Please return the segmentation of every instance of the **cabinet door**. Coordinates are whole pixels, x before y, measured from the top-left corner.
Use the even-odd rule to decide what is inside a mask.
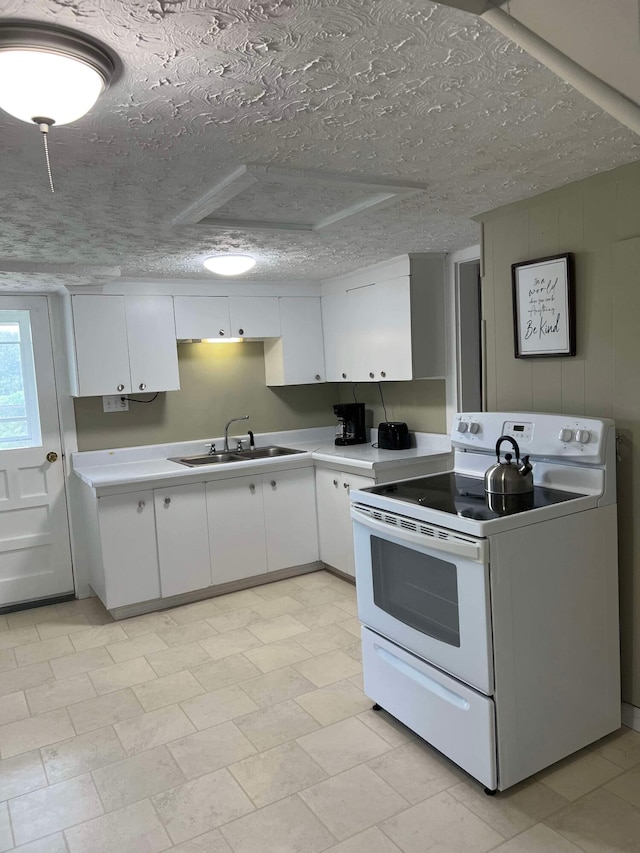
[[[341,474],[333,470],[318,468],[315,473],[316,483],[319,547],[320,559],[325,563],[333,567],[345,571],[344,566],[346,561],[345,550],[345,541],[343,516],[344,508]]]
[[[325,381],[324,354],[320,297],[283,297],[279,299],[282,338],[265,344],[265,372],[267,385],[277,385],[314,384]]]
[[[260,474],[254,477],[240,477],[206,484],[206,495],[211,561],[211,576],[213,585],[257,575],[267,571],[263,497]]]
[[[73,332],[75,347],[75,364],[77,376],[77,386],[74,390],[74,396],[114,395],[131,392],[131,386],[124,297],[117,295],[74,295],[72,299]]]
[[[161,593],[163,598],[211,586],[211,569],[204,483],[197,483],[156,490],[154,496]]]
[[[279,306],[277,297],[229,297],[230,311],[231,335],[235,337],[256,338],[275,338],[280,337],[281,333]]]
[[[126,296],[125,301],[132,392],[150,392],[178,390],[180,386],[179,381],[177,349],[174,322],[173,301],[171,296]]]
[[[371,353],[373,378],[377,381],[382,380],[408,380],[413,379],[411,317],[410,280],[408,276],[404,276],[378,283],[371,289],[374,303],[374,319],[371,332]]]
[[[374,343],[376,339],[376,327],[378,323],[378,316],[375,299],[375,284],[351,289],[347,292],[347,313],[349,318],[350,330],[349,342],[350,348],[350,369],[352,381],[371,381],[380,379],[375,372],[375,360]]]
[[[267,549],[267,565],[269,571],[300,565],[318,560],[318,550],[316,506],[313,468],[304,468],[275,472],[271,475],[262,475]]]
[[[366,488],[375,485],[374,479],[346,473],[341,476],[341,488],[342,496],[345,504],[342,517],[343,521],[344,564],[342,570],[353,577],[355,577],[355,566],[353,533],[353,527],[350,512],[351,503],[350,500],[350,490]]]
[[[176,296],[174,300],[176,339],[201,339],[225,337],[231,337],[229,310],[229,297],[224,296],[218,297]]]
[[[321,298],[326,372],[326,380],[330,382],[337,381],[354,381],[353,365],[354,361],[353,355],[354,343],[352,339],[352,325],[347,303],[347,292],[327,294]]]
[[[149,490],[98,498],[98,520],[105,581],[106,600],[105,605],[108,609],[159,598],[161,594],[156,539],[153,492]]]

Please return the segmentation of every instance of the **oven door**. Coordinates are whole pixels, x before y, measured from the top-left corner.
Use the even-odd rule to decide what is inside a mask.
[[[358,614],[362,624],[487,695],[493,695],[493,660],[488,567],[488,542],[396,514],[357,504],[351,510],[353,520]]]

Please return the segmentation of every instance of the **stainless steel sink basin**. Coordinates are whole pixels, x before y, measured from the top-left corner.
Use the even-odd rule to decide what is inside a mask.
[[[234,452],[216,452],[212,454],[198,455],[183,457],[173,457],[168,460],[191,467],[195,467],[218,464],[271,458],[290,455],[305,452],[299,450],[277,446],[268,446],[250,450],[246,450]]]

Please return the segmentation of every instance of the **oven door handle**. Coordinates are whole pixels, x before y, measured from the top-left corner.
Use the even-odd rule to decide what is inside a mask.
[[[435,535],[419,533],[407,529],[394,524],[390,524],[371,517],[366,511],[362,511],[356,506],[352,505],[351,510],[352,519],[369,528],[388,536],[392,535],[401,541],[413,543],[423,548],[467,558],[475,562],[487,564],[488,543],[484,540],[469,541],[461,538],[445,530],[441,531],[448,537],[440,539]],[[417,526],[436,532],[440,529],[429,524],[417,522]]]

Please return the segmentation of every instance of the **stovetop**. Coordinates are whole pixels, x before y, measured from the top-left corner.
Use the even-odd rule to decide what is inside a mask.
[[[499,495],[487,495],[484,488],[484,478],[472,477],[452,472],[446,472],[425,477],[377,486],[365,490],[370,493],[470,519],[486,521],[545,507],[583,497],[582,494],[535,486],[533,492],[522,495],[503,496]]]

